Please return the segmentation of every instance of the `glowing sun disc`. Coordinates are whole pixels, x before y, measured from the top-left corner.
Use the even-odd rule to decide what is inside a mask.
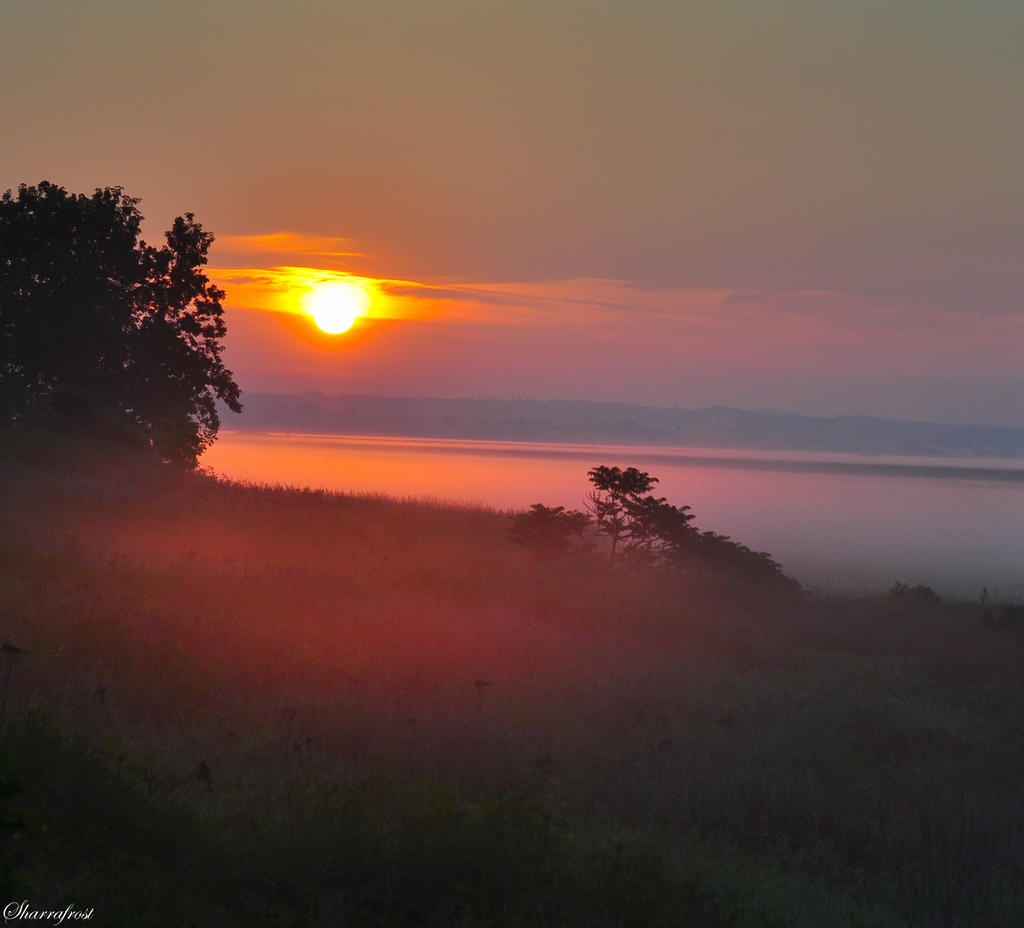
[[[312,316],[317,326],[327,334],[339,334],[351,328],[357,318],[364,312],[367,300],[366,292],[359,284],[346,282],[331,282],[317,285],[305,299],[305,311]]]

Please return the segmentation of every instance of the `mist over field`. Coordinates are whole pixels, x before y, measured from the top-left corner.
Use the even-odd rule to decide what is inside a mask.
[[[396,925],[933,926],[1013,924],[1024,914],[1020,718],[1023,606],[989,597],[947,603],[927,586],[901,583],[879,596],[845,597],[803,593],[718,567],[625,560],[610,570],[607,555],[560,534],[511,537],[509,515],[488,509],[231,483],[105,450],[50,439],[6,452],[3,462],[2,616],[3,832],[9,891],[94,905],[113,924],[179,925],[322,924]]]
[[[759,450],[709,449],[648,445],[537,442],[230,430],[203,457],[202,464],[225,477],[301,487],[363,492],[521,510],[535,503],[579,508],[589,489],[585,472],[600,461],[641,468],[658,478],[658,495],[693,509],[699,526],[711,528],[774,554],[791,574],[813,589],[858,593],[883,592],[897,582],[925,583],[948,596],[971,599],[985,590],[1010,600],[1024,596],[1024,543],[1019,528],[1024,512],[1024,466],[1016,460],[977,458],[932,458]]]

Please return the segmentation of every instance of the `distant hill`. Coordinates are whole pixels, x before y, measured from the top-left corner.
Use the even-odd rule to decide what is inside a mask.
[[[228,427],[248,430],[551,442],[658,445],[896,455],[996,458],[1024,458],[1024,428],[954,425],[854,416],[814,417],[795,414],[716,407],[695,410],[574,400],[430,399],[354,395],[246,393],[244,414],[226,419]]]

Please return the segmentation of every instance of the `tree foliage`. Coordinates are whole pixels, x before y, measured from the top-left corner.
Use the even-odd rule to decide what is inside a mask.
[[[525,512],[513,514],[509,534],[512,539],[539,554],[594,550],[587,536],[603,540],[610,568],[653,569],[679,575],[713,577],[794,592],[800,589],[796,581],[784,574],[780,565],[766,552],[758,552],[719,533],[697,529],[689,506],[676,507],[652,492],[659,479],[634,467],[625,468],[598,466],[587,472],[593,488],[586,500],[587,513],[565,511],[563,507],[550,508],[538,503]]]
[[[689,522],[694,518],[687,506],[679,508],[670,505],[665,498],[654,497],[652,489],[660,480],[632,466],[624,470],[617,467],[598,466],[587,472],[594,489],[587,497],[586,508],[592,515],[598,531],[609,539],[610,559],[613,563],[620,557],[647,562],[669,551],[689,532]]]
[[[128,436],[155,449],[162,457],[192,465],[220,428],[216,400],[240,412],[240,390],[221,358],[226,333],[221,304],[225,294],[202,273],[213,238],[189,212],[175,219],[160,248],[140,240],[142,218],[137,199],[125,195],[119,187],[97,189],[92,195],[74,194],[46,181],[4,193],[0,200],[0,417],[8,426],[34,422],[84,423],[89,427]]]
[[[541,556],[563,555],[589,548],[586,532],[591,520],[586,514],[575,510],[567,511],[564,506],[548,507],[536,502],[528,511],[512,514],[508,533],[510,538]]]

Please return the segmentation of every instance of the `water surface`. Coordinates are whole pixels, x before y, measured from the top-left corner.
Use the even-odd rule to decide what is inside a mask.
[[[775,557],[791,575],[814,587],[868,592],[887,588],[896,582],[929,584],[945,595],[977,597],[986,586],[993,594],[1012,599],[1024,599],[1024,461],[940,459],[637,446],[614,446],[222,431],[216,444],[203,457],[202,464],[231,479],[477,504],[503,509],[523,509],[535,502],[581,509],[589,488],[586,471],[596,465],[636,466],[661,479],[656,491],[674,504],[691,506],[699,528],[715,530]]]

